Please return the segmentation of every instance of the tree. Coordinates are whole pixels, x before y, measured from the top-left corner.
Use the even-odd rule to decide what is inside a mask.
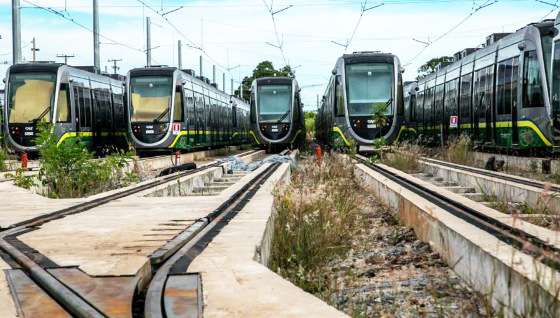
[[[430,60],[423,65],[418,69],[419,74],[419,78],[430,74],[436,71],[436,68],[439,64],[444,63],[449,63],[453,62],[453,57],[447,56],[441,56],[443,57],[434,58]]]
[[[236,95],[239,96],[240,89],[242,85],[243,91],[243,98],[248,101],[250,98],[251,85],[254,80],[259,78],[266,77],[273,77],[290,76],[292,73],[291,67],[288,65],[278,70],[274,68],[272,61],[264,61],[259,63],[253,71],[252,76],[247,76],[242,80],[242,84],[235,92]]]

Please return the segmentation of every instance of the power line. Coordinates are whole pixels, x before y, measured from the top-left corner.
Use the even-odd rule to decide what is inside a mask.
[[[411,59],[404,64],[405,67],[409,65],[419,57],[430,47],[435,43],[442,39],[458,28],[471,18],[475,14],[481,10],[490,6],[498,2],[498,0],[487,0],[481,5],[471,10],[471,12],[463,19],[458,23],[432,41],[425,42],[426,45]]]
[[[197,44],[189,38],[174,24],[165,16],[186,6],[182,6],[179,8],[166,12],[162,12],[157,10],[142,0],[135,0],[138,2],[144,7],[148,8],[149,10],[153,12],[162,19],[176,32],[188,42],[186,46],[199,51],[214,64],[223,70],[226,70],[227,68],[210,56],[201,46]]]
[[[279,10],[274,11],[273,6],[273,0],[271,0],[271,4],[269,6],[266,0],[262,0],[269,13],[270,14],[273,25],[274,32],[276,40],[276,45],[272,44],[273,43],[265,42],[265,43],[274,47],[278,48],[280,52],[283,59],[285,65],[288,66],[289,62],[286,56],[284,49],[284,44],[283,37],[281,41],[275,17],[276,14],[283,12],[293,7],[293,5],[290,5]]]
[[[94,32],[93,29],[79,22],[72,18],[67,16],[61,12],[50,7],[45,7],[28,0],[23,0],[23,2],[27,3],[38,9],[40,9],[55,15],[68,21],[92,33]],[[102,34],[98,33],[100,37],[106,40],[111,42],[116,45],[122,46],[131,50],[137,51],[143,53],[143,50],[134,47],[124,43],[117,41]]]

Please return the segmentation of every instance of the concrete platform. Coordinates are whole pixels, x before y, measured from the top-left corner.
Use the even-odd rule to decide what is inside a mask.
[[[406,189],[363,165],[357,165],[355,171],[360,181],[388,205],[397,211],[402,222],[414,229],[419,239],[429,243],[453,269],[461,277],[480,293],[491,296],[492,303],[498,311],[503,310],[506,317],[520,316],[533,317],[557,317],[559,310],[558,306],[560,286],[560,273],[528,255],[499,240],[494,236],[451,214],[413,192]],[[509,225],[519,228],[556,246],[560,243],[558,233],[535,226],[521,220],[505,215],[478,203],[391,168],[385,167],[389,170],[474,209]]]
[[[447,182],[453,182],[465,187],[471,187],[482,193],[486,194],[486,197],[493,196],[504,202],[525,202],[534,207],[540,206],[549,209],[552,213],[560,214],[560,197],[545,189],[547,183],[544,183],[542,188],[522,184],[490,176],[482,175],[477,173],[449,167],[426,161],[419,161],[426,172]],[[472,199],[480,201],[485,198],[479,196]],[[501,173],[497,173],[501,175],[508,175]],[[525,179],[531,181],[535,180]]]
[[[201,273],[204,296],[204,317],[345,317],[345,315],[312,295],[305,292],[270,270],[264,265],[268,260],[272,235],[273,197],[272,192],[277,182],[285,182],[289,177],[288,164],[284,164],[257,193],[253,199],[223,230],[193,262],[187,271]]]

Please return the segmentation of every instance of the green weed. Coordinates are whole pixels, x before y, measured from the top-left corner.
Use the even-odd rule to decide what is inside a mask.
[[[47,125],[39,128],[38,137],[35,144],[39,145],[40,161],[40,169],[37,177],[39,182],[45,187],[48,196],[54,198],[77,198],[109,190],[124,185],[134,179],[131,173],[125,171],[132,154],[123,152],[119,152],[109,155],[103,159],[95,159],[93,153],[88,151],[85,144],[79,140],[57,145],[58,141]]]

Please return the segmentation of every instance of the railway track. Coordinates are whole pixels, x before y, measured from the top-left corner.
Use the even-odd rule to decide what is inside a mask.
[[[192,259],[198,255],[212,239],[251,198],[265,181],[274,173],[280,164],[276,163],[270,165],[227,199],[220,206],[205,217],[200,219],[152,254],[149,260],[151,272],[124,281],[133,287],[134,297],[124,302],[124,307],[129,302],[133,303],[133,308],[123,308],[123,302],[105,295],[97,295],[92,302],[82,291],[72,287],[72,279],[81,274],[81,282],[86,284],[100,286],[105,290],[113,290],[123,283],[123,278],[105,278],[101,280],[91,277],[75,268],[58,268],[52,265],[48,266],[42,261],[47,258],[38,252],[23,248],[17,244],[16,236],[34,230],[46,223],[71,215],[81,213],[110,202],[184,177],[199,172],[219,166],[219,161],[193,170],[168,176],[99,198],[45,215],[24,221],[3,229],[0,233],[0,249],[4,252],[2,256],[14,269],[5,273],[13,295],[15,291],[37,291],[39,295],[29,303],[35,303],[31,308],[38,314],[50,307],[62,317],[113,317],[113,313],[131,312],[131,314],[115,315],[119,317],[195,317],[201,314],[201,293],[200,278],[196,275],[186,275],[185,272]],[[238,156],[247,156],[257,151],[251,151]],[[48,302],[50,306],[36,306]],[[126,294],[124,285],[122,294]],[[28,317],[36,317],[31,313]]]
[[[518,250],[534,257],[535,259],[559,272],[560,270],[560,249],[553,245],[543,240],[516,227],[504,223],[462,203],[458,202],[451,198],[441,193],[437,192],[409,179],[395,173],[379,165],[370,163],[364,156],[355,155],[353,159],[402,187],[412,192],[421,196],[430,202],[457,217],[492,235],[501,241],[512,246]]]
[[[494,178],[514,183],[520,184],[537,188],[542,189],[547,189],[554,192],[560,192],[560,186],[525,178],[518,176],[476,168],[434,159],[430,158],[422,157],[421,160],[430,163],[475,174],[481,176],[485,176]]]

